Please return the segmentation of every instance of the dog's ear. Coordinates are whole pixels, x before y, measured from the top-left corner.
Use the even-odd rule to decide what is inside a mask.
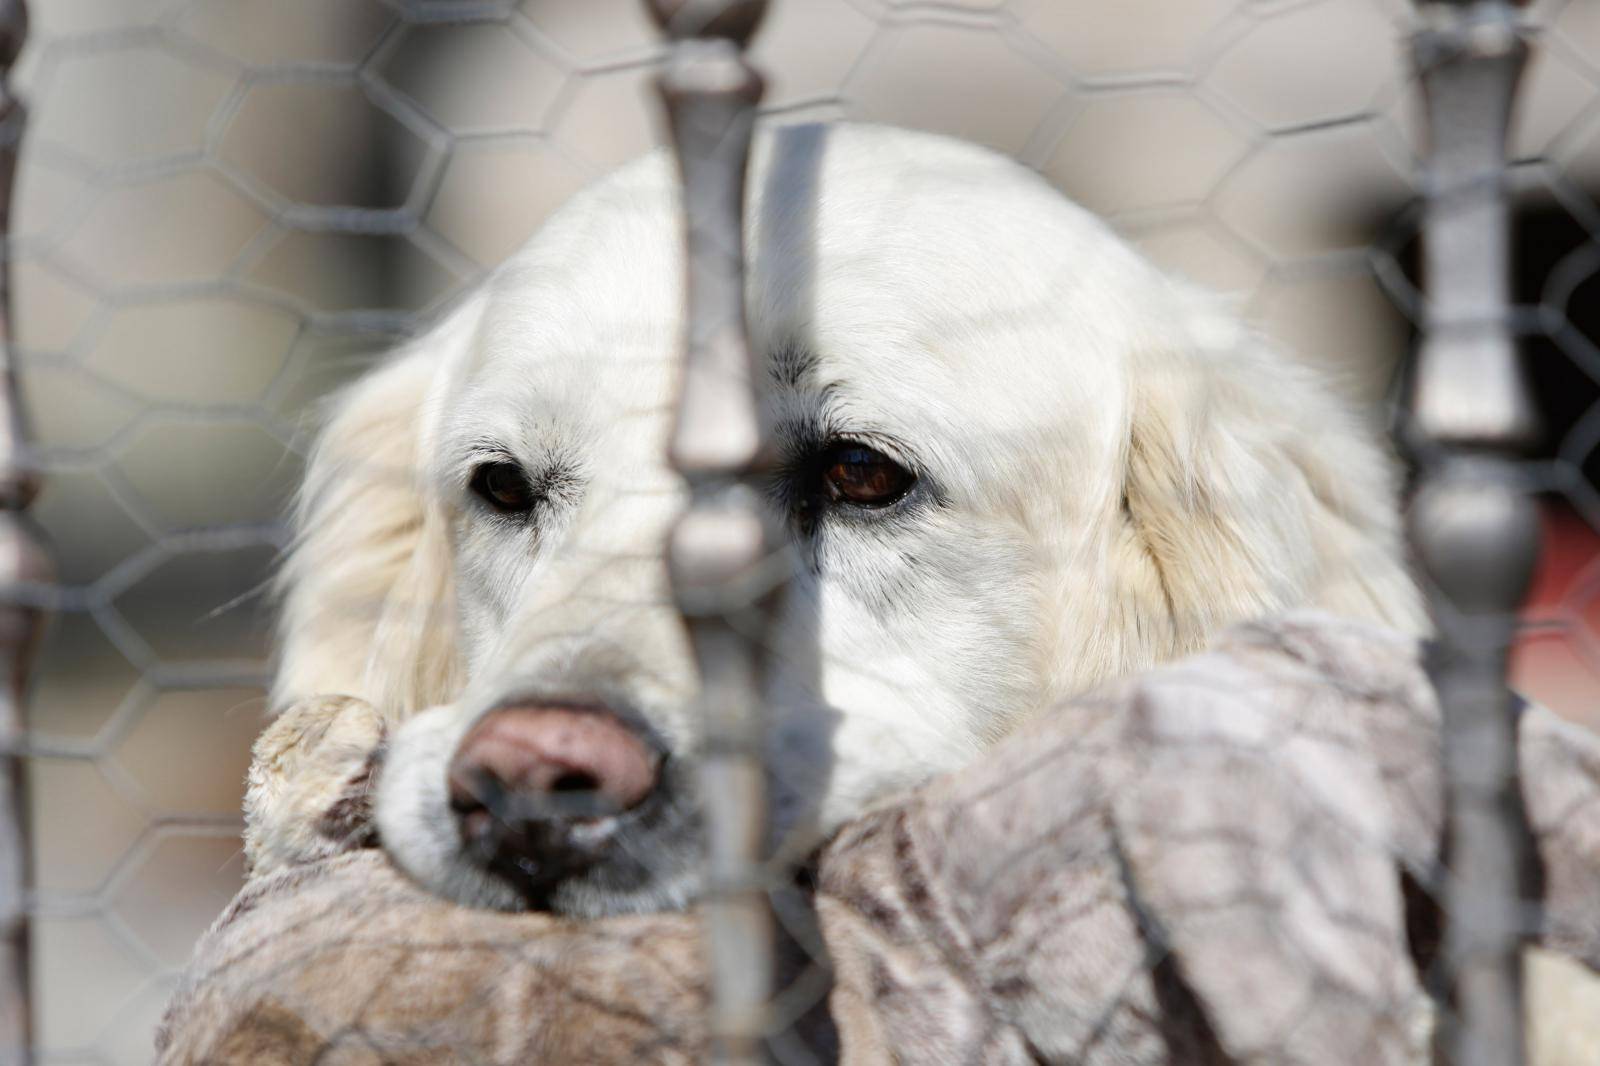
[[[1406,570],[1399,528],[1395,469],[1374,428],[1366,425],[1331,383],[1273,349],[1218,309],[1196,307],[1187,332],[1191,341],[1140,354],[1133,367],[1126,444],[1124,515],[1130,531],[1133,588],[1160,590],[1172,628],[1162,641],[1173,655],[1200,647],[1220,626],[1293,607],[1310,606],[1419,633],[1427,627],[1419,593]]]
[[[329,695],[354,696],[372,703],[386,716],[399,717],[450,698],[457,684],[458,663],[447,517],[426,477],[424,459],[428,400],[452,346],[469,342],[470,331],[459,313],[439,329],[392,357],[389,362],[332,399],[330,416],[314,442],[293,517],[293,544],[277,582],[280,596],[279,657],[272,703],[280,708],[296,700]]]

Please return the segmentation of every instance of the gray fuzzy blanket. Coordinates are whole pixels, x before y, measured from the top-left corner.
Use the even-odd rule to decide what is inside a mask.
[[[1409,640],[1315,614],[1233,629],[1208,652],[1112,686],[1032,723],[973,765],[848,824],[821,856],[814,903],[833,968],[829,1008],[846,1063],[1404,1063],[1424,1061],[1434,1004],[1424,991],[1432,953],[1429,889],[1436,880],[1441,823],[1437,708]],[[394,870],[373,843],[365,798],[382,749],[382,723],[365,704],[335,699],[293,711],[273,727],[277,746],[258,747],[250,833],[255,875],[200,943],[160,1033],[160,1063],[690,1063],[703,1057],[705,978],[693,915],[671,914],[590,921],[466,910],[427,896]],[[1541,948],[1529,952],[1534,1062],[1596,1064],[1600,1051],[1600,737],[1532,708],[1520,720],[1524,791],[1544,867],[1546,919]],[[801,972],[789,1002],[798,1013],[822,988],[816,968]]]

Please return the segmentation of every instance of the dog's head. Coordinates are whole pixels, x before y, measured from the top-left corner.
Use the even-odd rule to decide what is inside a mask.
[[[846,126],[791,128],[759,140],[751,178],[747,311],[779,458],[769,503],[792,534],[794,571],[774,622],[768,701],[774,827],[783,841],[808,841],[883,795],[967,760],[1025,716],[1091,684],[1197,647],[1221,624],[1304,603],[1412,628],[1421,624],[1417,599],[1399,561],[1390,469],[1370,434],[1321,382],[1262,345],[1207,299],[1161,275],[1102,225],[1020,166],[973,147],[916,133]],[[311,459],[286,585],[279,700],[332,691],[361,695],[401,719],[377,800],[384,845],[422,882],[462,901],[594,913],[683,903],[693,892],[698,841],[691,768],[705,738],[695,712],[693,659],[668,591],[661,549],[685,496],[665,457],[683,327],[681,222],[671,162],[660,155],[626,169],[577,198],[449,320],[341,397]]]

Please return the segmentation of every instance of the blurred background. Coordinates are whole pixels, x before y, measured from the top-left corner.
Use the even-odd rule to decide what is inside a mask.
[[[152,1031],[190,946],[241,882],[238,810],[250,743],[265,721],[269,606],[262,589],[284,540],[280,520],[320,398],[428,321],[518,245],[577,187],[656,143],[656,105],[648,84],[661,50],[634,0],[32,0],[33,31],[16,79],[32,109],[14,210],[15,323],[45,487],[35,512],[52,540],[62,585],[32,700],[38,1034],[47,1063],[147,1063]],[[1261,329],[1334,371],[1341,385],[1380,412],[1412,333],[1416,164],[1420,135],[1404,48],[1411,8],[1402,0],[776,0],[754,53],[770,77],[769,122],[851,117],[927,128],[981,141],[1031,164],[1171,268],[1228,293]],[[1521,199],[1518,326],[1549,424],[1538,470],[1547,481],[1548,549],[1516,668],[1519,685],[1569,716],[1600,727],[1600,493],[1600,242],[1600,4],[1531,4],[1537,46],[1514,142]]]

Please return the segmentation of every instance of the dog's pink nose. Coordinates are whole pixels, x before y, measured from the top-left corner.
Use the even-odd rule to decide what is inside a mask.
[[[515,800],[509,805],[553,821],[619,812],[636,806],[656,787],[658,759],[635,732],[604,710],[587,706],[511,706],[491,712],[470,731],[458,748],[448,772],[452,806],[463,815],[496,809],[498,797]]]

